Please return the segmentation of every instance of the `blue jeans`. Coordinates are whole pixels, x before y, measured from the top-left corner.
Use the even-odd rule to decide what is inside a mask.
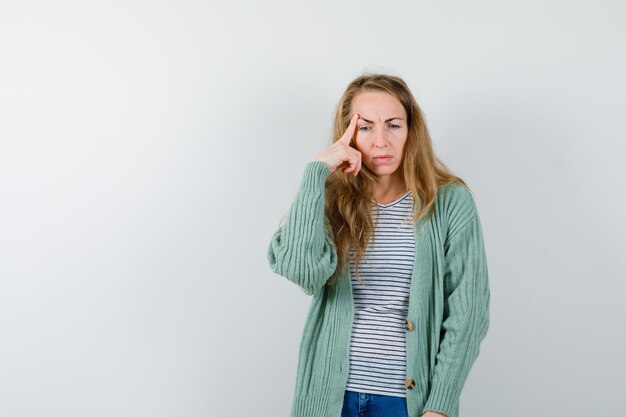
[[[344,394],[344,399],[341,417],[408,417],[406,398],[374,394],[355,392],[346,390]]]

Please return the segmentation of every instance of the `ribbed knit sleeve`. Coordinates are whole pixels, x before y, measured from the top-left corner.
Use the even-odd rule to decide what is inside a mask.
[[[444,287],[444,315],[442,325],[443,337],[441,341],[432,378],[430,394],[424,409],[443,413],[450,417],[458,414],[461,391],[473,364],[478,355],[481,342],[486,335],[489,324],[489,306],[490,294],[488,282],[488,269],[480,220],[474,206],[470,207],[468,216],[464,216],[462,223],[447,240],[444,246],[445,258]]]
[[[328,279],[335,271],[337,264],[337,256],[334,244],[326,232],[324,207],[325,197],[325,182],[330,173],[329,169],[322,161],[312,161],[306,165],[300,187],[283,223],[274,234],[269,245],[267,256],[270,267],[273,271],[300,286],[307,295],[313,295],[323,287]]]

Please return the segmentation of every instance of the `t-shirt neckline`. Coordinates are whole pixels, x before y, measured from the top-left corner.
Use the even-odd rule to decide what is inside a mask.
[[[375,201],[373,201],[371,202],[380,208],[387,208],[394,205],[398,203],[407,197],[410,193],[410,191],[407,191],[407,192],[394,201],[387,204],[381,204]]]

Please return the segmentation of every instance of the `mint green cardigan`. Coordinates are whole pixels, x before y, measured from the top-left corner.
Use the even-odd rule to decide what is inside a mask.
[[[416,384],[406,391],[408,417],[419,417],[427,410],[443,413],[450,417],[458,417],[460,394],[489,326],[489,299],[488,270],[480,221],[471,192],[461,184],[447,184],[439,188],[433,215],[428,220],[420,219],[415,225],[415,260],[410,291],[407,320],[413,321],[415,330],[406,332],[406,376]],[[271,270],[299,286],[312,300],[305,323],[300,346],[294,398],[290,417],[340,417],[349,367],[349,348],[354,310],[349,268],[345,268],[334,286],[326,283],[337,267],[336,249],[325,228],[326,220],[324,210],[325,182],[331,171],[322,161],[312,161],[306,165],[300,187],[285,220],[271,238],[267,256]]]

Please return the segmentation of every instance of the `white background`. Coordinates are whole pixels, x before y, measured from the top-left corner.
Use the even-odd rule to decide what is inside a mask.
[[[310,298],[293,284],[270,271],[266,257],[268,242],[296,192],[306,163],[329,144],[332,114],[346,84],[364,71],[382,71],[404,77],[425,113],[437,154],[475,193],[485,236],[492,296],[490,329],[461,396],[461,417],[625,415],[626,341],[624,319],[626,315],[625,210],[626,7],[622,1],[474,1],[352,2],[70,1],[2,1],[0,11],[0,416],[129,416],[287,416],[291,407],[300,337]]]

